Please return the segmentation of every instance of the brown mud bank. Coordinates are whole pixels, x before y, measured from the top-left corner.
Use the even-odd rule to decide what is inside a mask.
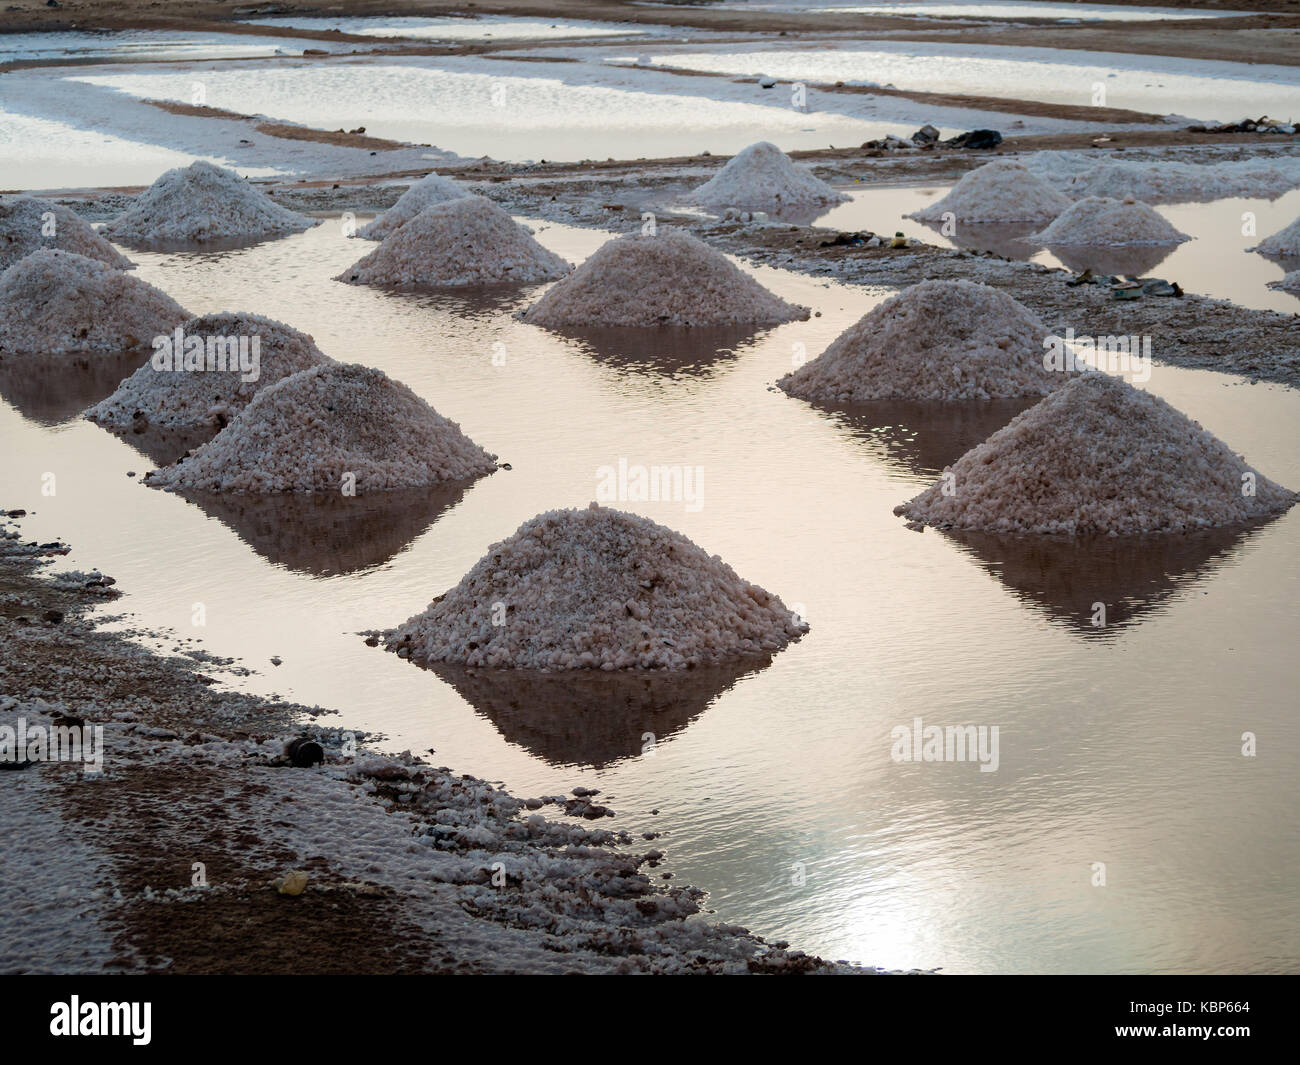
[[[360,737],[319,723],[329,711],[226,690],[219,677],[243,668],[201,649],[198,639],[173,636],[173,655],[158,654],[105,624],[121,591],[102,573],[41,573],[67,546],[24,542],[19,526],[23,511],[0,512],[0,724],[98,729],[102,768],[96,773],[76,761],[40,761],[0,773],[0,809],[8,826],[44,826],[43,843],[15,830],[0,838],[0,897],[12,903],[13,934],[0,949],[0,972],[345,973],[806,973],[857,972],[701,917],[703,891],[669,884],[652,872],[663,853],[637,850],[627,833],[600,827],[615,811],[561,795],[522,800],[473,777],[430,766],[408,752],[392,758],[355,745]],[[320,757],[298,766],[286,755],[286,742],[296,737],[318,744]]]

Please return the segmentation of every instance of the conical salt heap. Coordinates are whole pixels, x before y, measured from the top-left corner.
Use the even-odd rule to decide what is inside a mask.
[[[501,283],[534,283],[553,280],[569,272],[569,264],[542,246],[502,208],[481,196],[465,196],[428,207],[389,235],[376,249],[335,278],[340,281],[363,284],[456,286]]]
[[[775,653],[807,631],[807,625],[770,593],[740,578],[730,567],[683,536],[648,519],[592,503],[588,509],[550,510],[524,523],[511,537],[492,546],[460,583],[385,637],[387,648],[423,664],[442,662],[501,668],[570,669],[685,669]]]
[[[465,188],[456,182],[435,173],[431,173],[424,178],[412,184],[398,199],[390,209],[355,232],[354,236],[374,240],[383,240],[428,207],[440,203],[472,195]]]
[[[1036,174],[1014,160],[996,160],[966,174],[945,197],[908,216],[923,221],[943,221],[945,214],[950,213],[960,222],[981,223],[1034,221],[1045,222],[1056,217],[1070,206],[1071,201]]]
[[[200,160],[185,168],[176,168],[163,173],[127,210],[105,226],[104,233],[112,239],[129,246],[176,243],[194,243],[267,239],[311,228],[319,221],[286,209],[233,171]]]
[[[1267,256],[1271,256],[1279,258],[1295,258],[1300,257],[1300,217],[1288,226],[1265,239],[1253,250]]]
[[[204,345],[197,355],[187,353],[184,341],[178,347],[175,334],[167,339],[169,344],[122,382],[116,391],[86,412],[85,417],[103,426],[118,429],[148,426],[185,430],[224,425],[249,403],[257,392],[296,372],[333,362],[317,348],[312,337],[272,319],[257,314],[224,312],[192,318],[178,328],[185,341],[197,337]]]
[[[894,511],[914,521],[939,527],[1002,533],[1129,534],[1184,532],[1263,519],[1284,512],[1300,498],[1256,472],[1219,439],[1161,399],[1106,373],[1088,372],[1017,417],[951,466],[937,483]]]
[[[1143,245],[1175,245],[1192,239],[1176,228],[1148,205],[1130,196],[1121,199],[1090,197],[1075,202],[1042,231],[1028,239],[1050,246],[1080,245],[1117,247]]]
[[[18,352],[48,354],[99,352],[118,354],[151,343],[156,336],[167,333],[191,315],[162,291],[127,272],[72,252],[57,250],[40,250],[30,253],[0,274],[0,353]]]
[[[849,198],[805,170],[798,168],[784,152],[769,142],[759,142],[747,147],[727,162],[714,177],[694,190],[690,196],[691,202],[720,208],[731,207],[772,208],[826,205],[844,202]]]
[[[531,324],[559,329],[612,327],[753,325],[768,326],[809,317],[808,308],[791,304],[773,294],[715,250],[688,233],[677,229],[663,229],[652,235],[632,234],[609,240],[571,274],[518,316]]]
[[[1300,293],[1300,269],[1296,269],[1286,274],[1283,278],[1269,283],[1269,287],[1286,291]]]
[[[455,423],[441,416],[411,390],[377,370],[354,364],[329,364],[302,371],[259,391],[243,411],[216,437],[174,465],[150,472],[145,480],[153,486],[176,490],[227,492],[341,492],[353,482],[356,493],[429,486],[486,475],[496,469],[495,458],[470,440]]]
[[[778,386],[792,395],[822,403],[848,403],[882,399],[941,400],[983,400],[1046,395],[1066,382],[1067,375],[1043,368],[1045,326],[1029,309],[999,290],[969,281],[923,281],[884,302],[835,339],[822,355],[777,381]]]
[[[68,208],[44,199],[21,196],[0,196],[0,272],[38,249],[54,249],[66,251],[99,261],[117,269],[132,269],[134,264],[122,255],[89,224]]]

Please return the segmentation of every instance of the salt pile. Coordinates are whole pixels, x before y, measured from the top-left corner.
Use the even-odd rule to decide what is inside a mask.
[[[966,174],[945,197],[908,216],[922,221],[943,221],[945,214],[951,213],[957,220],[967,222],[1000,222],[1047,221],[1054,218],[1070,206],[1070,200],[1040,177],[1015,160],[996,160]]]
[[[972,282],[932,280],[916,284],[876,307],[833,341],[822,355],[776,382],[787,393],[818,402],[840,403],[884,399],[949,400],[991,399],[1046,395],[1064,383],[1066,375],[1043,368],[1045,326],[1032,312],[1010,296],[994,288]]]
[[[330,364],[304,370],[259,391],[240,414],[212,440],[176,464],[147,474],[146,483],[167,489],[232,492],[341,492],[353,481],[356,493],[427,486],[485,475],[496,469],[495,458],[464,435],[457,424],[443,417],[407,387],[392,380],[378,370],[354,364]]]
[[[259,390],[302,370],[333,362],[317,348],[312,338],[280,322],[257,314],[224,312],[191,319],[178,328],[184,339],[199,338],[204,346],[187,359],[184,345],[169,337],[169,346],[136,370],[111,395],[85,413],[86,419],[118,430],[146,425],[180,430],[224,425],[248,404]],[[243,364],[238,355],[242,341]]]
[[[1063,190],[1072,197],[1102,196],[1115,197],[1131,195],[1145,203],[1156,204],[1211,201],[1230,197],[1274,199],[1300,186],[1300,160],[1258,158],[1210,164],[1191,163],[1169,160],[1154,162],[1104,162],[1067,180]]]
[[[1265,255],[1281,258],[1293,258],[1300,257],[1300,217],[1288,226],[1264,240],[1253,250]]]
[[[809,318],[808,308],[792,305],[761,286],[721,254],[686,232],[665,228],[652,235],[631,234],[608,241],[571,274],[552,287],[536,304],[519,314],[523,320],[543,327],[576,329],[609,327],[754,325],[765,326]]]
[[[567,273],[571,265],[541,245],[501,207],[480,196],[465,196],[426,208],[395,231],[374,250],[335,279],[358,284],[397,285],[411,284],[453,286],[510,282],[533,283],[553,280]]]
[[[550,510],[524,523],[511,537],[492,546],[460,583],[385,637],[387,647],[423,663],[451,662],[471,666],[550,669],[687,669],[776,652],[807,631],[807,625],[770,593],[740,578],[732,568],[682,535],[648,519],[592,503],[588,509]]]
[[[401,226],[412,219],[427,207],[471,195],[468,191],[456,182],[435,173],[431,173],[424,178],[412,184],[401,196],[389,210],[358,230],[353,236],[374,240],[383,240]]]
[[[117,353],[146,344],[190,317],[189,313],[162,291],[124,271],[94,259],[61,250],[35,250],[0,274],[0,351],[52,354],[91,352]]]
[[[39,249],[59,249],[100,261],[117,269],[132,269],[133,263],[122,255],[90,225],[68,208],[46,200],[32,197],[0,196],[0,270],[6,269],[22,258]]]
[[[1174,245],[1192,239],[1181,232],[1149,206],[1130,196],[1122,199],[1090,197],[1075,202],[1045,229],[1029,238],[1046,245],[1133,246],[1138,245]]]
[[[200,160],[187,167],[168,170],[137,198],[133,205],[106,226],[103,232],[114,240],[131,246],[155,243],[194,243],[264,239],[304,230],[318,224],[318,220],[285,209],[231,170]]]
[[[844,202],[849,198],[805,170],[796,167],[786,154],[770,142],[758,142],[744,149],[725,164],[718,174],[692,192],[690,200],[703,205],[717,207],[752,207],[811,206]]]
[[[1258,474],[1223,442],[1164,401],[1103,372],[1087,372],[1022,414],[953,464],[934,485],[894,511],[914,521],[941,527],[1004,533],[1125,534],[1176,532],[1246,522],[1283,513],[1300,498]]]
[[[1287,273],[1283,278],[1269,283],[1269,287],[1286,291],[1300,293],[1300,269]]]

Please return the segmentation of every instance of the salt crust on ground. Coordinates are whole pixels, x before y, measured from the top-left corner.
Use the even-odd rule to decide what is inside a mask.
[[[523,320],[543,327],[576,329],[606,327],[755,325],[766,326],[808,318],[808,308],[791,304],[770,292],[721,254],[690,234],[678,229],[661,229],[653,235],[630,234],[607,241],[577,269],[546,292],[538,302],[518,315]]]
[[[1149,206],[1128,196],[1121,200],[1102,197],[1088,197],[1074,203],[1046,228],[1029,239],[1048,245],[1076,245],[1117,247],[1143,245],[1175,245],[1192,239],[1176,228]]]
[[[1264,255],[1282,258],[1293,258],[1300,257],[1300,217],[1288,226],[1262,241],[1254,250]]]
[[[894,512],[912,520],[941,527],[1008,533],[1132,534],[1188,531],[1261,519],[1284,512],[1300,498],[1254,471],[1222,441],[1158,397],[1101,372],[1088,372],[1025,412],[949,467],[949,495],[943,478]],[[1255,496],[1243,495],[1243,473],[1255,473]]]
[[[319,221],[286,209],[231,170],[200,160],[185,168],[176,168],[163,173],[127,210],[105,226],[104,233],[116,241],[129,245],[174,242],[181,243],[269,238],[306,230]]]
[[[759,142],[747,147],[727,162],[714,177],[694,190],[689,197],[691,202],[714,207],[752,207],[811,206],[844,202],[849,198],[805,170],[798,168],[783,151],[769,142]]]
[[[1149,204],[1211,201],[1231,197],[1273,199],[1300,185],[1300,161],[1287,158],[1271,159],[1255,158],[1244,160],[1205,164],[1166,160],[1143,162],[1104,162],[1065,181],[1063,191],[1075,198],[1096,196],[1118,198],[1130,195]],[[1052,160],[1043,160],[1043,165],[1052,166]]]
[[[178,490],[237,492],[340,492],[347,474],[354,474],[356,492],[428,486],[485,475],[496,470],[495,456],[487,453],[410,389],[376,369],[353,364],[331,364],[302,371],[259,391],[243,411],[213,439],[176,464],[149,473],[145,480],[153,486]]]
[[[1290,292],[1300,292],[1300,268],[1286,274],[1283,278],[1269,283],[1269,287]]]
[[[1043,368],[1045,326],[1030,310],[1000,290],[970,281],[924,281],[883,302],[835,339],[821,356],[782,378],[777,385],[790,394],[811,400],[831,403],[885,399],[972,400],[1046,395],[1066,382],[1066,375]]]
[[[31,253],[0,274],[0,352],[56,354],[91,352],[119,353],[144,345],[189,318],[190,314],[161,290],[126,272],[91,258],[60,250],[41,250]]]
[[[259,378],[245,382],[236,361],[229,370],[155,370],[151,360],[140,367],[109,396],[86,412],[85,417],[101,425],[124,430],[140,423],[139,414],[151,426],[180,429],[222,426],[243,409],[258,391],[300,370],[333,362],[317,348],[312,337],[266,316],[239,312],[223,312],[190,319],[181,326],[187,337],[259,338]]]
[[[942,221],[945,214],[951,212],[959,222],[983,222],[1047,221],[1054,218],[1070,206],[1070,200],[1017,160],[996,160],[966,174],[945,197],[908,216],[923,221]]]
[[[808,629],[776,596],[744,580],[717,556],[710,556],[686,537],[648,519],[592,503],[589,508],[548,511],[524,523],[511,537],[492,546],[460,583],[385,637],[387,647],[423,663],[447,662],[499,668],[572,669],[683,669],[775,653]],[[504,611],[504,625],[494,623]]]
[[[533,283],[555,280],[570,271],[570,264],[541,245],[502,208],[482,197],[468,195],[428,207],[384,239],[380,246],[335,278],[341,282],[386,285],[410,284],[452,286],[499,283]]]
[[[100,261],[117,269],[132,269],[134,264],[121,254],[88,223],[64,206],[36,197],[0,196],[0,272],[38,249],[55,249],[67,251]],[[46,237],[47,215],[52,215],[53,234]]]
[[[374,240],[383,240],[428,207],[440,203],[469,196],[470,192],[461,185],[436,173],[432,173],[412,184],[399,198],[390,209],[355,232],[353,236]]]

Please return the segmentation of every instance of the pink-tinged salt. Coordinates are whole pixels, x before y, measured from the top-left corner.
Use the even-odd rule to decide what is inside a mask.
[[[427,207],[384,239],[380,246],[335,278],[355,284],[454,286],[506,283],[534,283],[554,280],[568,272],[571,265],[542,246],[502,208],[481,196],[465,196]]]
[[[792,395],[822,403],[847,403],[882,399],[977,400],[1046,395],[1066,382],[1066,375],[1043,368],[1047,329],[1033,312],[1002,291],[967,280],[920,282],[879,305],[834,340],[822,355],[777,381],[778,386]]]
[[[44,199],[19,196],[1,196],[0,201],[0,271],[39,249],[62,250],[97,260],[117,269],[132,269],[134,264],[119,252],[87,222],[68,208]]]
[[[1278,258],[1300,258],[1300,217],[1287,226],[1264,240],[1253,250],[1267,256]]]
[[[293,212],[274,202],[266,193],[247,182],[234,171],[200,160],[185,168],[176,168],[163,173],[128,209],[104,227],[105,236],[129,246],[237,241],[267,239],[305,230],[317,224],[319,220]]]
[[[826,205],[843,202],[849,198],[807,171],[796,166],[784,152],[769,142],[759,142],[747,147],[727,162],[715,176],[694,190],[688,197],[690,202],[717,208],[736,207],[764,209]]]
[[[1035,221],[1046,222],[1058,216],[1070,206],[1071,201],[1042,178],[1015,160],[996,160],[964,175],[946,196],[909,216],[924,221],[946,221],[945,215],[951,214],[957,222],[983,223]]]
[[[1219,439],[1160,398],[1107,374],[1089,371],[1017,417],[946,470],[940,480],[894,512],[913,521],[940,527],[1003,533],[1108,534],[1120,535],[1181,532],[1261,520],[1287,511],[1300,497],[1259,474]]]
[[[345,494],[430,486],[487,475],[496,469],[495,458],[403,384],[392,380],[379,370],[353,364],[328,364],[301,371],[261,390],[223,431],[178,463],[149,473],[145,480],[153,486],[180,491],[245,492],[329,492]]]
[[[66,251],[42,249],[25,256],[0,274],[0,353],[122,353],[151,343],[156,336],[167,333],[191,315],[167,294],[127,272],[100,261]]]
[[[1120,199],[1089,197],[1075,202],[1042,231],[1028,239],[1050,246],[1070,246],[1075,245],[1120,247],[1146,245],[1175,245],[1192,239],[1177,229],[1147,204],[1139,202],[1130,196]]]
[[[511,537],[492,546],[460,583],[385,637],[386,647],[424,663],[446,662],[498,668],[679,670],[772,654],[800,637],[809,627],[774,595],[740,578],[732,568],[682,535],[647,518],[593,504],[589,508],[548,511],[524,523]]]
[[[429,206],[472,195],[467,189],[458,183],[435,173],[431,173],[424,178],[412,184],[398,199],[391,208],[352,234],[363,239],[383,240]]]
[[[808,308],[794,305],[771,293],[720,253],[690,234],[677,229],[661,229],[652,234],[630,234],[607,241],[577,269],[546,292],[540,300],[518,316],[528,323],[558,329],[614,327],[750,325],[760,327],[808,318]]]
[[[316,347],[312,337],[266,316],[240,312],[223,312],[190,319],[178,327],[183,338],[178,348],[176,335],[165,338],[167,346],[123,381],[112,394],[86,412],[86,418],[108,428],[123,429],[145,425],[179,430],[223,426],[248,404],[258,391],[302,370],[333,362]],[[186,345],[195,337],[203,344],[196,354],[188,354]]]

